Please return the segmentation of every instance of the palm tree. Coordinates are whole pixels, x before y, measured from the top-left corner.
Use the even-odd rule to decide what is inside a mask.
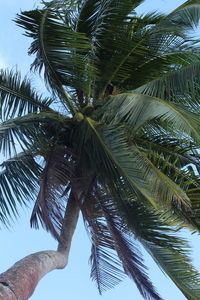
[[[126,274],[133,279],[143,297],[150,300],[162,300],[149,278],[138,246],[140,242],[159,265],[188,299],[200,299],[200,279],[189,258],[187,241],[177,236],[177,231],[185,227],[198,232],[200,228],[200,179],[199,146],[200,138],[199,103],[200,81],[199,42],[191,37],[191,30],[198,25],[200,17],[200,1],[188,1],[166,16],[155,12],[138,16],[135,10],[144,1],[140,0],[55,0],[43,3],[43,7],[19,14],[15,22],[25,30],[25,34],[33,39],[28,53],[36,55],[31,67],[43,75],[51,96],[45,99],[36,92],[27,78],[22,80],[18,72],[1,70],[0,77],[0,111],[2,122],[0,128],[0,147],[5,156],[0,175],[0,219],[6,226],[10,226],[10,219],[17,216],[19,206],[34,201],[34,206],[30,221],[32,227],[38,228],[40,223],[58,242],[58,251],[44,251],[32,254],[18,262],[9,270],[0,275],[0,299],[28,299],[32,294],[40,278],[53,269],[65,268],[67,262],[72,238],[80,211],[91,239],[91,278],[95,280],[100,294],[119,283]]]

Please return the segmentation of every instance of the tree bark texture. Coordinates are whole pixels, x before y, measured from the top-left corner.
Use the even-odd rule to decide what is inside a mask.
[[[8,270],[0,275],[0,300],[27,300],[33,293],[37,284],[42,277],[49,272],[55,269],[60,269],[64,268],[67,262],[66,256],[56,251],[42,251],[30,255],[21,260],[16,263]]]
[[[60,242],[58,247],[58,251],[44,251],[35,253],[28,256],[24,258],[16,263],[9,269],[5,272],[0,275],[0,300],[26,300],[30,298],[34,291],[38,283],[43,276],[53,270],[58,269],[63,269],[67,265],[70,248],[72,239],[77,223],[80,209],[76,201],[73,196],[68,199],[68,202],[65,215],[63,219],[63,224],[60,237]]]

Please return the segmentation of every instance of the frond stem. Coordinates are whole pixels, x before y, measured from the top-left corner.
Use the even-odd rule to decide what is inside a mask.
[[[47,15],[48,15],[50,5],[49,5],[42,16],[42,19],[39,32],[39,36],[41,43],[42,52],[44,56],[44,59],[54,76],[56,81],[57,81],[58,85],[59,86],[57,86],[61,93],[64,97],[66,101],[67,105],[69,109],[73,116],[74,115],[76,114],[76,111],[74,107],[70,98],[64,89],[58,77],[49,60],[47,56],[46,49],[45,51],[45,46],[43,38],[44,34],[44,27]]]
[[[71,99],[63,87],[64,86],[60,86],[60,91],[64,97],[66,101],[68,109],[69,109],[73,116],[77,113],[77,112],[73,104]]]

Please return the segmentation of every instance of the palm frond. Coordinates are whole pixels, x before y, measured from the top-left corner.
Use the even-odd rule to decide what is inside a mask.
[[[100,43],[103,47],[107,37],[112,33],[110,32],[115,32],[116,28],[120,28],[124,23],[128,15],[132,13],[134,9],[145,0],[130,1],[130,0],[126,1],[122,0],[116,1],[112,0],[104,1],[106,0],[101,1],[95,0],[88,0],[90,1],[85,1],[81,9],[77,27],[78,31],[85,32],[88,37],[95,37],[95,43]]]
[[[79,139],[78,149],[81,154],[81,161],[87,161],[87,167],[91,168],[96,171],[98,177],[101,182],[113,188],[119,195],[121,198],[121,191],[120,186],[124,189],[125,193],[129,190],[133,195],[142,194],[146,203],[146,199],[155,207],[171,207],[174,198],[179,202],[190,208],[190,200],[184,191],[181,191],[180,187],[169,180],[168,184],[166,185],[163,179],[164,174],[161,174],[159,170],[154,169],[148,162],[144,169],[141,166],[141,160],[144,167],[144,158],[139,157],[136,150],[133,154],[133,149],[127,145],[126,133],[122,128],[108,127],[97,130],[88,118],[86,122],[82,122],[79,134],[81,135],[76,138]]]
[[[160,267],[164,271],[183,293],[187,299],[192,299],[196,300],[199,299],[200,288],[199,281],[199,274],[192,266],[190,256],[189,258],[190,250],[187,242],[183,239],[177,236],[177,231],[172,226],[170,227],[160,219],[157,213],[146,209],[135,199],[127,199],[126,202],[121,203],[120,210],[125,223],[138,239]]]
[[[199,220],[200,214],[200,190],[199,185],[200,187],[200,182],[199,175],[195,175],[195,172],[192,167],[188,166],[180,167],[179,161],[176,157],[175,161],[171,156],[165,156],[159,155],[155,153],[149,152],[148,156],[151,161],[155,166],[157,168],[164,174],[180,187],[180,188],[187,196],[189,200],[190,204],[190,209],[188,210],[183,207],[180,210],[179,206],[180,204],[175,198],[173,201],[172,209],[174,213],[171,217],[175,219],[175,224],[181,228],[186,227],[190,229],[200,231],[200,224]],[[170,219],[170,212],[168,212],[168,219]]]
[[[176,137],[163,132],[161,133],[158,129],[156,134],[151,135],[151,130],[145,131],[145,130],[137,134],[131,142],[135,144],[144,151],[149,152],[155,151],[157,153],[167,157],[170,156],[173,160],[177,159],[180,168],[186,167],[189,164],[193,164],[198,170],[199,164],[199,155],[197,150],[197,146],[188,139],[180,138],[180,139]]]
[[[64,23],[75,30],[77,26],[78,20],[79,22],[79,17],[80,11],[82,7],[86,1],[84,0],[74,0],[73,2],[70,0],[51,0],[53,1],[45,2],[45,6],[48,7],[50,7],[56,10],[57,15],[61,18]]]
[[[136,283],[138,285],[141,292],[147,299],[161,299],[155,291],[153,287],[145,273],[143,264],[137,248],[130,240],[130,238],[123,229],[121,221],[117,211],[116,204],[102,192],[100,186],[96,185],[92,188],[92,193],[86,195],[86,197],[82,207],[83,216],[90,234],[92,242],[91,262],[92,266],[91,275],[92,279],[96,281],[100,294],[109,288],[111,288],[122,280],[125,274],[130,276]],[[117,251],[119,258],[114,254],[113,250]],[[111,214],[115,216],[111,218]],[[106,213],[109,217],[105,216]]]
[[[91,239],[92,245],[90,260],[91,266],[91,272],[90,276],[96,283],[99,293],[101,294],[107,290],[112,288],[116,285],[122,280],[125,275],[120,262],[114,250],[114,242],[107,227],[102,211],[98,202],[97,202],[97,194],[93,191],[86,195],[85,200],[81,208],[83,215],[84,221],[88,232]]]
[[[191,299],[198,300],[200,296],[200,285],[199,283],[200,277],[197,271],[191,265],[191,261],[188,256],[183,253],[174,251],[170,251],[170,249],[160,247],[149,244],[145,247],[151,255],[169,277],[174,282],[184,295],[187,299]]]
[[[172,172],[167,173],[165,170],[169,171],[169,169],[175,171],[175,167],[173,165],[173,161],[171,164],[169,161],[170,156],[168,157],[163,157],[163,167],[161,164],[160,157],[157,156],[156,153],[151,152],[147,154],[136,147],[131,147],[133,154],[137,159],[141,167],[145,173],[145,177],[147,182],[154,187],[155,190],[158,189],[157,194],[160,195],[161,202],[162,204],[163,199],[171,199],[171,203],[176,207],[181,210],[182,209],[190,211],[191,209],[191,202],[189,198],[186,193],[179,184],[178,180],[173,179],[182,173],[180,169],[176,168],[176,172],[173,177],[170,176]]]
[[[163,26],[163,25],[167,27],[173,26],[179,26],[180,28],[179,30],[183,29],[181,30],[187,31],[193,29],[198,26],[200,19],[200,4],[198,0],[189,0],[184,3],[178,7],[166,16],[166,18],[162,21],[161,22],[158,27]]]
[[[137,192],[142,193],[144,197],[148,199],[153,206],[161,208],[162,207],[171,207],[172,203],[177,203],[179,209],[183,206],[186,210],[191,208],[191,204],[189,198],[179,185],[175,184],[169,177],[167,178],[165,174],[160,169],[153,165],[151,161],[147,158],[145,158],[145,154],[141,152],[136,148],[134,150],[134,146],[128,146],[125,136],[126,136],[126,132],[122,129],[118,128],[110,128],[110,131],[107,127],[103,132],[103,138],[112,155],[113,160],[115,161],[116,165],[119,169],[120,174],[128,185],[132,186],[132,191],[134,195],[134,186],[135,188],[135,195],[137,195]]]
[[[152,140],[148,140],[146,134],[138,139],[137,138],[132,141],[132,144],[137,146],[135,147],[139,149],[141,155],[147,156],[150,163],[154,165],[156,169],[153,168],[156,173],[160,172],[167,177],[178,186],[180,190],[177,195],[185,194],[189,200],[190,208],[188,209],[177,199],[173,197],[172,206],[165,214],[167,219],[172,219],[171,223],[179,228],[188,228],[194,231],[199,231],[200,227],[199,220],[199,191],[199,155],[195,148],[189,141],[181,139],[180,141],[171,137],[157,136]],[[141,166],[145,167],[145,157],[140,160],[140,155],[137,159],[141,161]],[[147,180],[151,178],[151,170],[149,175],[147,175]],[[162,199],[162,190],[160,195]],[[156,180],[156,175],[153,176]],[[166,189],[163,186],[163,191]],[[167,183],[168,179],[166,181],[162,181]],[[173,214],[170,213],[172,209]]]
[[[100,177],[103,183],[104,179],[108,180],[112,186],[114,181],[117,185],[122,183],[121,173],[119,171],[118,166],[109,148],[105,142],[101,134],[101,126],[90,118],[86,118],[78,126],[73,138],[76,142],[76,148],[77,154],[80,158],[80,168],[84,170],[82,172],[93,170],[97,174],[98,179]],[[132,170],[134,174],[138,174],[138,178],[139,176],[138,170],[133,168]],[[124,144],[120,143],[121,146],[124,146]]]
[[[135,244],[133,243],[128,235],[123,229],[121,225],[121,221],[117,214],[113,212],[113,205],[108,199],[108,198],[103,195],[98,195],[101,206],[104,213],[105,217],[109,230],[114,242],[115,249],[122,263],[125,273],[134,281],[138,288],[142,296],[146,299],[154,299],[161,300],[161,298],[155,290],[146,273],[145,267],[141,258],[141,254]]]
[[[142,63],[145,60],[148,53],[149,52],[147,44],[147,34],[148,30],[144,29],[149,25],[157,21],[159,16],[155,15],[151,15],[139,18],[133,13],[133,16],[127,15],[122,18],[114,27],[110,29],[105,31],[107,36],[100,39],[99,45],[96,50],[96,62],[100,80],[97,83],[97,97],[102,97],[107,92],[106,89],[110,84],[119,88],[123,87],[123,82],[132,75],[137,68],[138,64]],[[114,13],[115,22],[118,21]],[[110,22],[108,26],[110,26]]]
[[[154,119],[158,119],[162,127],[162,122],[166,120],[167,127],[172,133],[176,131],[178,136],[178,132],[184,133],[187,135],[192,136],[198,143],[199,139],[199,120],[198,113],[191,111],[180,103],[177,103],[146,95],[131,93],[126,93],[111,97],[110,101],[102,108],[103,114],[103,118],[107,123],[116,124],[122,122],[130,125],[133,131],[137,131],[140,126],[144,125],[148,121]]]
[[[65,128],[65,121],[69,119],[63,116],[58,113],[54,112],[42,112],[37,114],[33,113],[24,116],[11,119],[4,122],[0,124],[0,150],[6,155],[11,156],[13,152],[17,153],[19,148],[24,149],[28,149],[37,142],[42,139],[48,144],[52,142],[49,137],[56,139],[55,132],[56,126]],[[51,132],[47,127],[41,124],[48,124],[50,121],[52,126]]]
[[[34,39],[30,47],[29,54],[36,54],[36,58],[31,66],[40,72],[44,69],[44,76],[47,83],[51,87],[53,91],[56,91],[67,103],[66,92],[62,86],[68,86],[83,91],[88,96],[91,89],[91,75],[93,72],[90,62],[89,53],[91,49],[90,43],[83,33],[78,33],[68,26],[59,15],[55,7],[50,2],[47,7],[41,10],[37,10],[21,13],[16,20],[17,24],[26,30],[26,35]]]
[[[184,101],[186,104],[186,100],[189,106],[192,103],[200,103],[197,97],[199,93],[199,85],[200,65],[199,60],[193,63],[172,72],[169,72],[161,77],[151,81],[135,90],[136,93],[140,93],[149,95],[153,97],[156,97],[164,99],[172,99],[176,102]]]
[[[41,175],[40,184],[40,190],[36,201],[33,210],[31,218],[31,226],[38,228],[39,226],[39,221],[41,222],[42,226],[54,236],[58,241],[59,239],[60,230],[62,226],[63,214],[66,203],[66,199],[63,199],[63,194],[70,183],[70,186],[74,177],[74,162],[72,158],[72,155],[67,153],[67,149],[64,147],[56,145],[53,149],[49,151],[45,166]]]
[[[185,44],[185,46],[189,43],[190,45],[195,43],[195,39],[192,38],[191,35],[192,30],[198,25],[200,17],[200,8],[198,0],[193,2],[188,1],[161,19],[155,26],[151,28],[149,38],[149,42],[150,48],[155,54],[155,49],[157,53],[165,53],[174,48],[178,49]]]
[[[152,48],[145,57],[141,61],[137,58],[137,64],[131,64],[132,69],[121,85],[124,89],[128,90],[132,90],[144,85],[163,76],[166,76],[166,73],[172,72],[175,68],[176,65],[176,70],[189,65],[195,63],[199,60],[198,50],[197,47],[188,47],[181,45],[177,47],[170,49],[166,52],[156,48],[153,44]],[[165,98],[167,97],[173,99],[173,93],[169,93],[165,94]],[[166,49],[166,48],[163,44],[163,48]]]
[[[115,1],[111,0],[107,1],[95,1],[86,1],[81,9],[77,29],[78,31],[83,32],[90,38],[94,46],[94,63],[98,71],[98,75],[95,82],[96,87],[94,95],[94,98],[103,97],[107,87],[111,84],[119,86],[123,79],[131,74],[137,61],[142,62],[145,58],[147,52],[145,30],[143,29],[159,21],[161,17],[158,13],[150,14],[140,17],[136,16],[134,9],[144,1]]]
[[[31,85],[30,81],[26,78],[22,80],[19,72],[10,71],[6,70],[0,70],[0,116],[1,120],[6,120],[17,116],[19,117],[26,114],[31,113],[36,113],[43,110],[47,111],[51,110],[49,106],[53,100],[48,98],[44,99],[35,92]]]
[[[32,155],[32,153],[27,152],[23,152],[5,161],[1,164],[0,181],[0,218],[3,223],[9,225],[9,219],[18,215],[18,206],[27,205],[33,199],[36,194],[39,187],[39,177],[41,173],[41,168]]]
[[[91,278],[96,281],[98,290],[101,296],[104,291],[105,291],[112,288],[120,282],[122,277],[124,276],[123,272],[117,267],[119,266],[114,266],[119,264],[119,262],[114,256],[112,252],[112,251],[105,250],[101,245],[93,243],[91,251],[90,261],[92,266],[91,273]]]

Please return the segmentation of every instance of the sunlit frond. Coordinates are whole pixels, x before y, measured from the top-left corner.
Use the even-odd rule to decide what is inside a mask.
[[[199,134],[199,128],[200,124],[198,114],[199,113],[191,111],[180,103],[165,100],[161,98],[145,95],[133,93],[126,93],[111,97],[110,101],[108,101],[102,109],[103,119],[108,123],[114,124],[123,123],[130,125],[133,132],[137,131],[146,122],[153,119],[159,119],[161,126],[164,120],[168,126],[167,128],[173,133],[173,130],[177,135],[181,132],[180,136],[184,134],[191,136],[198,142],[200,137]]]
[[[177,232],[173,228],[166,225],[155,212],[147,210],[135,199],[126,199],[129,200],[119,207],[125,223],[128,227],[135,235],[161,268],[164,271],[183,293],[187,299],[198,299],[200,291],[199,278],[199,274],[192,266],[190,256],[190,248],[188,245],[187,241],[177,236]]]
[[[149,200],[152,205],[156,207],[160,205],[160,208],[170,206],[172,205],[173,201],[179,203],[180,207],[183,206],[186,210],[191,208],[190,200],[184,191],[169,178],[165,177],[166,176],[163,172],[153,165],[153,163],[146,156],[145,158],[145,153],[141,151],[133,146],[127,146],[126,144],[125,133],[123,129],[110,128],[110,130],[107,128],[103,133],[103,137],[108,148],[112,155],[120,174],[125,181],[125,183],[135,188],[135,196],[139,192],[146,198]]]
[[[149,200],[154,207],[161,206],[171,207],[173,200],[178,202],[186,208],[190,209],[190,200],[184,191],[182,191],[180,187],[174,183],[155,167],[154,167],[152,163],[134,148],[127,145],[126,134],[123,128],[115,127],[105,127],[100,130],[96,129],[88,119],[89,123],[85,121],[82,125],[82,136],[79,137],[79,150],[87,161],[89,166],[96,169],[102,181],[114,188],[117,192],[119,186],[128,188],[131,193],[137,195],[137,193],[142,194],[145,198]],[[81,143],[85,143],[86,154],[85,155]],[[83,137],[83,131],[87,135]],[[90,152],[90,156],[86,155]]]
[[[189,164],[193,164],[198,170],[199,166],[199,156],[198,152],[197,147],[191,140],[184,138],[180,138],[176,136],[173,136],[167,132],[161,131],[156,127],[152,126],[155,132],[151,132],[149,124],[143,129],[143,131],[137,134],[131,142],[135,144],[144,151],[149,152],[155,151],[155,152],[164,156],[171,156],[172,159],[177,160],[178,166],[182,168],[187,166]],[[150,130],[145,130],[148,128]]]

